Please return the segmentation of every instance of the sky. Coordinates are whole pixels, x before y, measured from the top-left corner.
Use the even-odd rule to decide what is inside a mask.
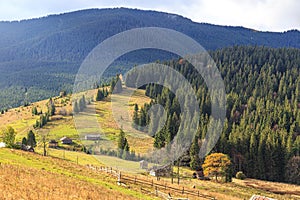
[[[0,21],[8,21],[35,18],[45,16],[51,14],[56,14],[91,8],[107,8],[122,7],[135,8],[147,10],[154,10],[178,14],[191,19],[196,22],[203,22],[221,25],[242,26],[263,31],[285,31],[293,29],[300,29],[300,0],[0,0]]]

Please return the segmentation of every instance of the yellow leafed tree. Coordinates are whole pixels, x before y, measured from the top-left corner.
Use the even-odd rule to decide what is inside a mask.
[[[231,162],[228,156],[228,155],[221,153],[215,153],[208,155],[205,159],[204,163],[202,166],[204,171],[204,175],[207,176],[215,176],[217,182],[219,176],[223,177],[226,176],[230,168],[231,164]]]

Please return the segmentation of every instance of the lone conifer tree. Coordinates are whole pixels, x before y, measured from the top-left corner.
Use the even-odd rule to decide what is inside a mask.
[[[123,159],[126,159],[130,149],[127,139],[126,139],[124,131],[121,129],[120,128],[120,133],[118,139],[118,145],[119,153],[119,157],[123,157],[122,158],[124,157],[124,152],[125,154],[125,158]]]
[[[36,145],[36,140],[35,135],[31,129],[28,133],[27,138],[27,145],[29,145],[33,147],[37,146]]]

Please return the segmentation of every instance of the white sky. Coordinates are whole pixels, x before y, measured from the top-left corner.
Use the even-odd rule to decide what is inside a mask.
[[[268,31],[284,31],[292,29],[296,29],[300,30],[300,0],[158,0],[73,0],[0,0],[0,20],[16,20],[34,18],[51,14],[55,14],[84,9],[91,8],[104,8],[123,7],[162,11],[178,14],[191,19],[197,22],[204,22],[221,25],[242,26],[259,30]]]

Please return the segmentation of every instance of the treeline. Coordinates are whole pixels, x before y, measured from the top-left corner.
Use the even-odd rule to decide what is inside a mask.
[[[275,49],[263,47],[232,47],[215,51],[210,53],[220,71],[225,83],[227,100],[226,118],[221,136],[212,152],[220,152],[230,155],[233,165],[233,174],[242,170],[248,177],[274,181],[283,181],[300,184],[299,171],[295,170],[295,166],[300,166],[299,160],[300,150],[300,68],[300,49]],[[153,98],[152,102],[141,108],[135,108],[134,121],[136,125],[143,126],[147,124],[151,133],[151,121],[146,114],[151,104],[157,103],[163,106],[168,113],[166,122],[161,130],[154,135],[155,140],[154,147],[161,148],[171,140],[177,132],[182,114],[175,96],[167,89],[155,84],[143,86],[146,90],[146,95]],[[193,86],[200,104],[199,106],[201,114],[196,139],[192,146],[193,151],[187,153],[190,158],[190,164],[194,169],[198,167],[197,162],[202,162],[197,156],[196,146],[200,146],[205,136],[211,112],[211,100],[204,81],[191,64],[181,59],[163,63],[179,71]],[[139,80],[144,77],[142,73],[133,73],[127,75],[127,86],[134,86],[133,80]]]

